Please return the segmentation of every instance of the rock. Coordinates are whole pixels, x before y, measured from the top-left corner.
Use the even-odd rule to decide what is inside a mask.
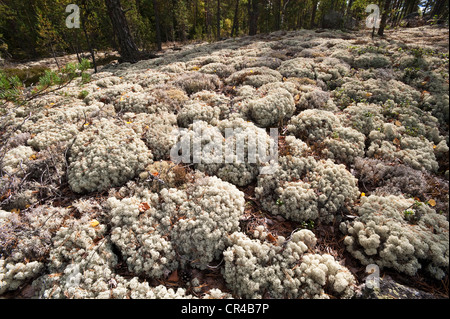
[[[356,299],[438,299],[437,297],[429,293],[410,287],[405,286],[395,281],[389,276],[386,275],[382,278],[380,278],[380,284],[379,288],[374,288],[368,287],[365,283],[361,285],[359,291],[356,295]]]

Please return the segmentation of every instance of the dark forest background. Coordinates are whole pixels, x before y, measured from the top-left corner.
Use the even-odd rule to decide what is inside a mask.
[[[364,10],[371,3],[379,5],[383,16],[381,29],[401,26],[405,19],[419,17],[428,23],[448,23],[448,0],[271,0],[267,1],[259,0],[78,0],[0,0],[0,58],[16,61],[84,52],[89,51],[116,50],[121,53],[123,60],[133,62],[143,57],[142,52],[153,52],[161,49],[163,43],[172,42],[205,41],[213,41],[224,38],[283,30],[292,30],[307,28],[354,29],[362,26],[368,14]],[[80,29],[70,29],[66,27],[66,6],[73,3],[80,7]]]

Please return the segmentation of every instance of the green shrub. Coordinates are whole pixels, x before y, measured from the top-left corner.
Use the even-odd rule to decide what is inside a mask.
[[[3,71],[0,71],[0,100],[15,102],[25,102],[35,97],[46,93],[50,87],[57,86],[55,89],[62,88],[76,78],[80,76],[82,80],[82,84],[87,83],[90,79],[90,75],[84,72],[90,68],[90,62],[87,60],[82,60],[82,62],[77,64],[70,63],[58,71],[54,71],[40,67],[32,68],[33,71],[16,69],[11,69]],[[27,85],[27,81],[34,87],[26,98],[24,95],[24,90]],[[34,86],[35,78],[39,75],[37,83]]]
[[[36,67],[31,67],[26,69],[12,68],[6,68],[3,70],[6,75],[10,77],[12,77],[17,76],[20,80],[25,86],[30,86],[37,83],[39,80],[41,76],[43,76],[46,71],[49,71],[49,69],[45,67],[41,66],[34,66]]]

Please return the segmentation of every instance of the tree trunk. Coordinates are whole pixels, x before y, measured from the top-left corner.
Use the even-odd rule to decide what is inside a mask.
[[[239,4],[240,0],[236,0],[235,10],[234,14],[233,23],[231,34],[231,37],[235,36],[234,35],[238,36],[239,28]]]
[[[431,17],[438,16],[439,18],[443,17],[446,14],[448,14],[448,7],[446,11],[445,9],[445,5],[447,0],[436,0],[436,2],[431,12]]]
[[[84,10],[84,14],[82,19],[81,20],[81,24],[85,37],[92,60],[94,69],[94,72],[97,73],[97,65],[94,51],[86,29],[85,20],[87,20],[90,12],[88,6],[87,1],[83,1],[82,3]]]
[[[315,25],[315,20],[317,9],[318,0],[315,0],[313,1],[312,12],[310,24],[310,26],[312,29]]]
[[[275,16],[275,28],[276,30],[280,30],[281,28],[281,14],[282,0],[278,0],[274,3],[276,3],[276,6],[275,11],[276,9]]]
[[[286,10],[288,5],[290,1],[291,0],[287,0],[285,1],[284,2],[281,10],[280,23],[280,28],[283,29],[284,29],[285,20],[286,14]]]
[[[158,4],[157,0],[153,0],[153,7],[155,18],[155,23],[156,39],[158,51],[162,51],[161,31],[160,27],[159,10]]]
[[[386,26],[387,20],[390,10],[392,0],[385,0],[385,3],[381,19],[380,26],[378,31],[378,35],[381,36],[385,35],[384,34],[384,30]]]
[[[220,40],[221,36],[221,4],[220,0],[217,0],[217,40]]]
[[[172,21],[172,41],[175,42],[178,38],[179,40],[179,33],[177,36],[178,30],[178,24],[176,11],[177,7],[177,0],[172,0],[172,15],[171,13]]]
[[[351,15],[352,9],[351,10],[354,0],[349,0],[348,5],[346,10],[346,14],[347,16]]]
[[[134,63],[140,60],[140,52],[132,37],[125,15],[120,3],[120,0],[105,0],[105,1],[110,19],[111,20],[114,32],[117,36],[119,47],[119,52],[123,61],[128,62]]]
[[[396,14],[395,14],[393,26],[397,26],[399,23],[401,19],[402,13],[402,8],[405,4],[405,1],[403,0],[398,0],[395,8]]]
[[[252,36],[257,34],[257,30],[259,13],[259,0],[249,0],[248,4],[249,8],[249,35]]]
[[[205,24],[206,30],[205,30],[209,41],[210,40],[211,40],[211,29],[210,9],[209,0],[205,0]]]
[[[298,12],[296,26],[297,29],[301,29],[303,27],[304,9],[303,7],[300,11],[299,9]]]
[[[196,30],[198,18],[198,1],[196,0],[194,0],[194,20],[193,27],[194,31]]]

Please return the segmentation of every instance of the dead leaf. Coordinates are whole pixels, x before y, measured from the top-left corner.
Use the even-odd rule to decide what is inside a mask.
[[[168,281],[171,282],[177,282],[179,281],[178,270],[175,270],[175,271],[171,273],[172,274],[168,277]]]
[[[401,144],[399,139],[397,138],[396,137],[393,141],[393,144],[397,146],[401,146],[399,145]]]
[[[267,239],[272,243],[275,243],[277,241],[275,237],[271,234],[270,233],[267,235]]]
[[[141,203],[139,206],[139,211],[142,213],[148,210],[149,208],[150,210],[150,205],[148,203],[144,202],[145,203]]]
[[[430,206],[435,207],[436,205],[436,201],[433,199],[429,199],[431,200],[427,200],[429,201],[427,202]]]
[[[398,127],[402,126],[402,123],[401,122],[397,120],[397,121],[394,122],[394,124]]]

